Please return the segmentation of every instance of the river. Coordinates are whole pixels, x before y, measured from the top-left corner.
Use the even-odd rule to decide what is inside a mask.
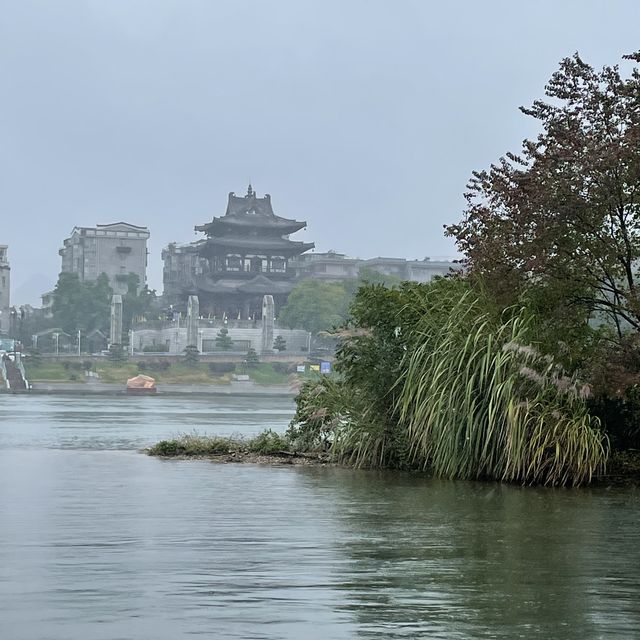
[[[523,638],[576,640],[640,638],[640,492],[634,488],[559,490],[431,480],[412,474],[374,473],[335,468],[283,467],[153,459],[137,451],[159,439],[186,431],[251,435],[267,427],[284,430],[294,409],[289,398],[116,397],[0,396],[0,401],[0,639],[5,640],[174,640],[193,637],[258,639]]]

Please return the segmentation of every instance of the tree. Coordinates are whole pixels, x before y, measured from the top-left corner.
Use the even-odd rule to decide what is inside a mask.
[[[228,330],[226,326],[223,326],[219,331],[215,339],[215,343],[217,348],[224,350],[231,350],[233,347],[233,342],[232,338],[228,334]]]
[[[81,282],[77,273],[61,273],[54,291],[52,311],[53,315],[53,323],[63,329],[66,333],[73,334],[78,330],[89,331],[95,329],[106,330],[109,324],[110,314],[110,302],[112,291],[106,274],[101,274],[95,282]]]
[[[459,249],[466,255],[470,272],[481,276],[502,304],[510,304],[526,296],[542,311],[561,324],[583,323],[595,313],[609,317],[620,338],[626,326],[640,331],[640,302],[637,264],[640,257],[640,71],[635,66],[628,77],[623,77],[616,65],[596,71],[577,55],[563,60],[544,90],[549,100],[537,100],[522,112],[538,121],[542,129],[536,140],[525,140],[520,155],[509,153],[487,170],[474,172],[466,196],[468,205],[461,223],[447,227],[447,234],[455,237]],[[640,62],[640,51],[624,58]]]
[[[257,352],[251,346],[247,352],[245,358],[245,363],[247,367],[256,367],[259,363],[259,358]]]
[[[140,280],[137,274],[131,272],[126,276],[127,292],[123,297],[123,331],[128,332],[131,328],[133,321],[137,318],[148,316],[155,306],[157,298],[155,290],[150,290],[146,285],[140,289]]]
[[[197,366],[199,359],[199,352],[196,345],[187,345],[184,350],[184,363],[191,367]]]
[[[327,283],[313,279],[306,279],[296,285],[289,296],[287,302],[281,310],[278,320],[283,325],[291,328],[304,329],[314,334],[324,330],[328,330],[343,323],[348,315],[348,308],[351,297],[342,284],[336,283]]]
[[[118,364],[123,362],[127,359],[127,355],[122,345],[114,343],[109,346],[109,350],[108,359],[112,362]]]
[[[279,352],[282,352],[286,350],[286,341],[283,337],[282,335],[277,335],[275,339],[273,345],[273,349]]]

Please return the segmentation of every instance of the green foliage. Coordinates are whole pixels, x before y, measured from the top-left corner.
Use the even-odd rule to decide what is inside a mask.
[[[281,452],[290,450],[290,441],[286,436],[278,433],[270,429],[267,429],[248,441],[247,445],[249,451],[263,455],[272,455]]]
[[[505,306],[515,304],[532,289],[539,290],[535,297],[546,306],[547,319],[561,330],[584,322],[591,313],[599,313],[614,326],[619,339],[629,326],[640,331],[640,307],[637,294],[640,251],[640,147],[637,143],[640,126],[640,112],[637,107],[640,90],[640,73],[637,67],[625,78],[617,66],[595,70],[577,55],[564,59],[545,88],[547,99],[540,99],[521,111],[536,120],[541,132],[535,140],[525,140],[519,154],[510,153],[486,170],[474,172],[468,186],[467,205],[463,220],[447,229],[465,255],[471,272],[482,275],[496,298]],[[640,62],[640,53],[626,57]]]
[[[240,438],[234,438],[218,436],[201,435],[195,432],[190,434],[184,434],[172,439],[160,441],[148,450],[149,455],[164,457],[174,457],[178,456],[193,457],[226,455],[236,452],[245,453],[249,452],[261,455],[273,455],[291,450],[291,444],[286,436],[268,429],[254,437],[247,440]]]
[[[257,353],[254,348],[249,348],[246,354],[244,362],[248,368],[253,368],[259,364],[259,358]]]
[[[217,362],[208,363],[208,368],[212,375],[216,375],[218,376],[226,374],[235,372],[236,367],[235,363]]]
[[[400,403],[402,424],[406,427],[414,461],[441,476],[463,478],[489,478],[529,484],[576,485],[587,482],[603,467],[607,452],[607,443],[599,428],[599,421],[590,416],[585,401],[589,389],[573,378],[567,377],[552,358],[544,357],[529,345],[534,320],[526,310],[513,311],[508,319],[494,313],[485,299],[472,290],[462,294],[453,289],[448,296],[442,294],[440,314],[425,313],[415,329],[420,340],[409,355]]]
[[[286,341],[283,337],[282,335],[277,335],[275,339],[273,345],[273,349],[279,352],[282,352],[286,350]]]
[[[156,306],[157,298],[155,290],[150,290],[146,285],[140,289],[140,283],[138,275],[131,272],[126,277],[127,291],[123,298],[123,331],[127,333],[131,328],[134,319],[148,317],[151,315]]]
[[[247,372],[253,382],[260,384],[270,385],[277,384],[285,384],[288,380],[288,373],[276,370],[274,364],[268,363],[257,363],[247,369]]]
[[[63,329],[67,334],[74,335],[79,329],[86,332],[96,329],[107,330],[110,319],[110,302],[112,291],[106,274],[101,274],[95,282],[80,282],[77,273],[61,273],[54,291],[52,312],[53,316],[52,323]]]
[[[108,357],[110,362],[115,363],[121,363],[126,361],[127,355],[122,345],[118,344],[111,344],[109,348],[109,352]]]
[[[187,345],[184,351],[184,363],[188,366],[193,367],[198,365],[199,359],[199,352],[196,345]]]
[[[539,329],[534,317],[520,308],[501,313],[486,295],[473,290],[469,282],[458,278],[446,278],[424,285],[403,282],[396,290],[374,285],[361,288],[352,306],[353,323],[342,331],[336,367],[340,377],[326,377],[304,384],[297,399],[297,411],[288,434],[292,440],[310,446],[330,446],[332,454],[357,465],[429,468],[440,476],[463,478],[490,478],[523,483],[582,484],[603,468],[608,446],[596,420],[590,416],[584,398],[589,389],[565,373],[553,359],[528,346]]]
[[[287,431],[287,436],[296,448],[307,450],[328,449],[335,441],[339,430],[349,423],[353,399],[341,381],[332,376],[323,376],[316,379],[307,381],[303,384],[296,399],[296,412]]]
[[[152,345],[148,345],[142,348],[143,353],[169,353],[169,345],[165,344],[154,344]]]
[[[228,334],[228,330],[226,326],[223,326],[219,331],[215,339],[215,343],[217,348],[223,350],[229,350],[233,348],[233,341]]]
[[[226,454],[235,448],[236,444],[232,439],[224,437],[200,435],[196,433],[180,435],[173,439],[160,441],[148,450],[149,455],[170,457],[175,456],[200,456]]]
[[[347,319],[350,296],[343,285],[338,283],[327,283],[314,279],[306,279],[296,285],[289,296],[287,302],[280,312],[278,320],[282,325],[292,328],[304,329],[314,334],[324,330],[328,330],[343,323]]]
[[[365,285],[381,285],[388,288],[393,288],[399,286],[403,280],[397,276],[384,274],[366,266],[364,266],[359,269],[357,283],[359,288]]]
[[[36,367],[40,365],[42,361],[41,353],[39,349],[32,346],[28,351],[28,356],[26,360],[28,363]]]

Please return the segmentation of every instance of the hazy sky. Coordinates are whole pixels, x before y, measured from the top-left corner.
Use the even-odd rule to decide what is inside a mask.
[[[561,58],[578,50],[586,61],[598,66],[618,62],[623,54],[640,49],[640,3],[635,0],[435,2],[411,0],[260,0],[0,0],[0,244],[9,244],[15,303],[38,302],[36,295],[55,282],[60,266],[59,247],[74,225],[127,221],[151,228],[149,284],[161,290],[161,250],[169,241],[186,242],[197,239],[192,227],[224,213],[228,192],[244,193],[250,178],[259,195],[270,192],[276,214],[308,220],[308,230],[296,238],[314,240],[319,251],[331,249],[361,257],[392,256],[415,258],[455,254],[452,242],[442,236],[442,225],[460,218],[464,187],[472,169],[483,168],[536,131],[517,107],[541,96],[545,83]]]

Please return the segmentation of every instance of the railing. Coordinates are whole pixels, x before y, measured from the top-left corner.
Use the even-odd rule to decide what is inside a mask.
[[[10,383],[8,377],[4,360],[2,356],[0,356],[0,373],[5,383],[6,389],[10,390]]]
[[[224,326],[228,329],[254,329],[262,327],[262,319],[257,319],[253,320],[247,319],[227,319],[226,322],[219,318],[212,319],[200,318],[198,324],[198,328],[214,328],[218,329]],[[185,329],[187,325],[187,318],[183,315],[179,321],[170,321],[157,319],[141,322],[135,322],[132,326],[133,331],[148,330],[175,329]],[[275,328],[279,328],[276,321]]]
[[[27,379],[26,375],[26,371],[23,364],[21,355],[16,354],[16,363],[18,370],[19,370],[26,389],[31,389]]]

